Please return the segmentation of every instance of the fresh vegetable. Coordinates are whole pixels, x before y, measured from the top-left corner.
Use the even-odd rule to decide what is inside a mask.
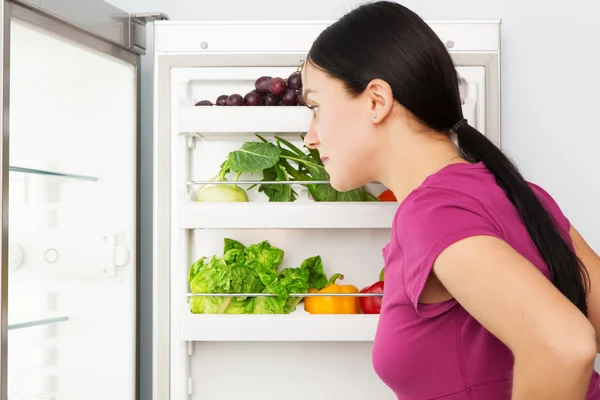
[[[203,202],[249,202],[247,192],[241,188],[235,185],[216,185],[214,186],[205,188],[197,192],[196,201]]]
[[[370,296],[368,297],[360,297],[360,306],[363,314],[379,314],[381,309],[382,301],[382,296]],[[360,293],[371,293],[382,294],[384,289],[384,282],[381,280],[372,285],[361,290]]]
[[[302,297],[290,297],[290,293],[306,293],[311,289],[322,289],[327,282],[320,256],[309,257],[297,268],[286,268],[278,273],[277,269],[283,261],[284,251],[271,245],[265,241],[245,247],[241,242],[226,238],[222,257],[212,256],[212,258],[202,257],[189,267],[188,282],[192,293],[201,294],[205,293],[242,294],[236,297],[214,296],[194,296],[190,298],[190,311],[194,313],[217,314],[285,314],[295,310]],[[243,294],[266,293],[276,295],[269,297],[250,297]]]
[[[308,149],[308,154],[285,139],[276,136],[275,141],[280,153],[274,166],[263,171],[263,180],[292,181],[328,181],[330,178],[324,167],[317,149]],[[352,201],[376,201],[377,199],[367,191],[365,187],[343,192],[336,191],[330,184],[303,184],[308,190],[312,198],[317,202]],[[290,185],[280,185],[261,184],[258,192],[263,192],[268,196],[270,201],[295,201],[296,192],[292,192]],[[271,143],[257,133],[256,135],[264,144]],[[285,190],[281,186],[290,188]]]
[[[354,296],[314,296],[304,298],[304,307],[306,311],[312,314],[360,314],[360,308],[359,299]],[[321,290],[314,289],[310,289],[308,293],[318,293],[322,294],[333,293],[337,294],[344,293],[358,293],[358,289],[354,286],[350,285],[339,285],[334,282],[338,279],[343,280],[344,276],[341,274],[333,274],[329,280],[326,287]]]
[[[221,184],[206,188],[205,185],[198,187],[196,193],[196,198],[200,201],[248,201],[247,193],[243,188],[239,188],[235,183],[243,173],[250,173],[259,172],[272,167],[276,164],[280,153],[280,149],[272,143],[246,142],[242,147],[229,153],[226,161],[221,164],[221,168],[218,174],[208,180],[211,181],[227,181],[226,177],[230,172],[234,172],[235,176],[231,185],[227,185]],[[204,196],[205,190],[209,192]]]
[[[397,201],[397,200],[394,194],[391,190],[387,189],[378,196],[378,200],[384,202],[390,202]]]
[[[384,278],[385,268],[382,268],[380,272],[379,279],[380,281],[384,281]]]
[[[276,137],[276,144],[271,143],[258,134],[259,142],[250,141],[244,143],[240,149],[230,152],[227,158],[221,165],[219,173],[208,181],[227,181],[232,183],[232,187],[237,188],[236,183],[242,173],[262,173],[262,181],[287,181],[291,184],[260,184],[258,191],[265,194],[271,202],[294,202],[297,198],[297,194],[292,188],[293,181],[329,181],[329,176],[324,167],[317,150],[309,149],[308,154],[284,139]],[[329,184],[309,184],[301,184],[306,187],[314,200],[331,202],[338,201],[377,201],[377,198],[372,195],[363,187],[345,192],[338,192]],[[231,172],[235,173],[235,177],[231,180],[227,180],[227,175]],[[198,197],[202,198],[201,191],[205,190],[202,186],[197,189]]]

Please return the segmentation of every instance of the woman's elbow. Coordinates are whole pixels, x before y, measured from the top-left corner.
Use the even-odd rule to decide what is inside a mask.
[[[549,367],[550,365],[559,366],[566,371],[570,371],[593,368],[594,361],[598,351],[595,328],[584,318],[574,323],[563,323],[550,329],[545,329],[544,333],[540,332],[536,335],[520,342],[520,346],[514,350],[514,354],[517,360],[523,361],[528,360],[535,362],[541,362]]]
[[[593,369],[596,356],[598,352],[598,346],[595,329],[590,323],[583,323],[576,329],[571,329],[570,335],[564,336],[553,345],[555,353],[559,360],[564,363],[569,367],[576,368]]]

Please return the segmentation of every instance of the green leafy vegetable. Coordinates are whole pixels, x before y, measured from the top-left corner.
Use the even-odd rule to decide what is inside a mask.
[[[310,288],[322,289],[327,282],[320,256],[309,257],[297,268],[286,268],[278,273],[277,269],[283,263],[284,251],[271,245],[267,240],[246,247],[238,241],[227,238],[224,241],[224,255],[220,258],[213,256],[207,263],[207,257],[202,257],[190,266],[188,280],[191,292],[198,294],[207,293],[240,294],[240,296],[195,296],[190,298],[190,309],[191,313],[230,314],[283,314],[293,312],[302,298],[288,296],[293,293],[307,293]],[[267,293],[276,296],[249,297],[242,294]]]
[[[264,192],[272,202],[290,202],[295,201],[297,197],[297,193],[292,190],[292,186],[288,184],[263,184],[258,188],[259,192]],[[263,181],[289,181],[286,171],[279,163],[263,171]]]
[[[271,168],[279,161],[280,149],[272,143],[246,142],[242,147],[229,153],[227,160],[221,164],[219,173],[208,181],[227,181],[226,177],[230,172],[234,172],[235,176],[233,184],[229,185],[218,185],[206,188],[205,185],[198,187],[196,194],[197,201],[206,201],[221,202],[225,201],[242,202],[248,202],[248,197],[246,191],[235,184],[243,173],[251,173],[260,172],[266,169]]]
[[[258,142],[253,141],[245,142],[242,147],[229,153],[227,159],[221,165],[219,173],[209,181],[219,180],[226,181],[226,177],[231,171],[235,174],[231,187],[240,190],[235,183],[242,173],[262,173],[262,181],[273,181],[288,182],[291,184],[260,184],[258,191],[265,194],[271,202],[292,202],[296,200],[298,195],[292,188],[293,181],[329,181],[330,179],[321,160],[319,150],[309,148],[307,153],[290,142],[280,137],[275,136],[275,144],[271,143],[259,134],[256,134]],[[314,201],[322,202],[351,201],[349,202],[379,201],[376,197],[371,194],[363,187],[344,192],[338,192],[329,184],[308,184],[303,184],[308,190]],[[217,199],[205,201],[249,201],[232,193],[211,195],[205,197]],[[198,196],[202,199],[200,187]],[[225,192],[225,188],[218,189]]]
[[[278,165],[290,176],[295,180],[300,181],[330,181],[329,173],[327,173],[321,160],[319,151],[315,149],[308,149],[308,154],[290,142],[280,137],[276,136],[276,144],[280,151],[280,155]],[[345,192],[339,192],[333,188],[330,184],[304,184],[315,201],[323,202],[348,201],[377,201],[377,198],[369,193],[364,187]],[[276,195],[265,190],[265,194],[269,197],[270,201],[282,201]],[[264,143],[267,143],[266,139],[258,134],[255,135]],[[287,180],[289,179],[277,176],[277,180]],[[284,201],[294,201],[295,197],[294,199]],[[293,162],[297,167],[292,166]]]
[[[241,149],[230,152],[228,157],[229,163],[229,167],[232,171],[242,173],[260,172],[275,165],[279,159],[280,153],[280,149],[276,146],[267,142],[245,142]]]

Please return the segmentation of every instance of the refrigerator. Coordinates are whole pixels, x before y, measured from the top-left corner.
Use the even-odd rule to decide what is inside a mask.
[[[2,131],[0,146],[1,233],[0,312],[0,398],[16,400],[106,400],[130,400],[138,398],[139,351],[139,190],[139,120],[140,58],[145,52],[146,16],[135,17],[103,1],[47,0],[23,0],[0,2],[0,48],[2,63],[0,70],[0,124]]]
[[[0,400],[141,400],[141,367],[152,367],[152,400],[302,399],[389,400],[394,396],[378,379],[371,366],[371,350],[379,315],[364,313],[358,299],[381,299],[381,293],[354,293],[349,298],[355,308],[352,314],[306,312],[309,303],[328,299],[325,295],[286,287],[283,299],[269,292],[262,280],[275,276],[273,287],[283,287],[283,277],[315,270],[322,288],[332,277],[359,290],[378,282],[383,263],[381,251],[388,241],[397,203],[375,199],[387,189],[375,181],[360,190],[360,196],[349,198],[331,191],[319,165],[301,169],[293,161],[311,157],[301,140],[310,123],[312,113],[295,98],[259,106],[201,105],[203,100],[215,104],[221,95],[246,97],[261,76],[287,79],[300,68],[314,38],[333,21],[171,21],[162,13],[129,14],[101,0],[3,0],[1,10],[0,127],[0,221]],[[465,118],[500,146],[500,20],[428,20],[451,53],[461,78],[461,93]],[[292,169],[315,180],[282,181],[275,171],[219,174],[225,160],[266,147],[288,156]],[[140,121],[152,112],[153,160],[153,196],[141,198]],[[226,255],[255,258],[235,282],[247,288],[236,292],[232,278],[196,279],[210,262],[220,265],[226,276],[234,267],[223,260]],[[153,110],[141,109],[141,55],[154,50],[153,88]],[[152,304],[143,304],[140,295],[142,275],[152,273]],[[249,201],[214,201],[232,183],[211,178],[237,179],[232,191]],[[152,218],[152,241],[141,243],[141,224]],[[152,330],[141,329],[140,320],[144,308],[152,311]],[[151,246],[152,265],[140,266],[141,246]],[[149,49],[146,26],[153,23],[154,49]],[[152,215],[141,215],[141,204],[152,203]],[[268,261],[273,268],[262,275],[252,268],[264,267]],[[201,291],[211,285],[221,290]]]
[[[250,249],[274,247],[284,254],[270,265],[283,280],[285,268],[298,269],[308,260],[318,259],[328,280],[336,273],[344,276],[336,283],[362,289],[377,282],[383,265],[382,249],[388,242],[397,202],[367,201],[360,196],[345,202],[334,196],[321,196],[318,188],[327,187],[327,180],[317,171],[310,176],[320,182],[302,181],[302,175],[280,173],[268,163],[255,168],[242,166],[244,159],[265,157],[272,150],[297,167],[310,154],[301,142],[313,116],[306,107],[279,99],[276,103],[262,95],[263,105],[254,105],[250,92],[265,90],[260,82],[287,79],[286,85],[293,90],[292,77],[304,61],[313,40],[333,21],[155,21],[154,25],[154,200],[153,267],[153,399],[199,400],[244,399],[392,400],[395,396],[377,377],[371,365],[371,350],[379,315],[353,311],[351,314],[306,312],[306,300],[321,301],[327,296],[317,293],[295,293],[300,302],[286,311],[264,306],[275,297],[268,284],[251,285],[249,276],[243,283],[256,289],[239,289],[231,269],[218,267],[237,263],[231,260],[236,248],[247,252],[243,262],[253,263]],[[461,94],[465,119],[500,146],[500,20],[427,20],[453,56],[461,81]],[[376,197],[387,189],[375,181],[363,188]],[[262,268],[268,261],[256,261],[252,268]],[[236,106],[241,98],[245,98],[244,106]],[[235,188],[235,195],[224,193]],[[228,165],[232,170],[223,177]]]

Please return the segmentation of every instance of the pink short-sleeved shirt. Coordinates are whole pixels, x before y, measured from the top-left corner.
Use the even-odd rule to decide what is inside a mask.
[[[379,323],[373,349],[373,363],[376,373],[392,390],[400,400],[511,400],[513,357],[511,351],[472,317],[454,300],[431,305],[418,304],[418,299],[437,256],[450,245],[466,237],[477,235],[489,235],[501,238],[529,260],[550,280],[549,271],[514,207],[483,163],[471,164],[458,164],[450,165],[430,176],[402,202],[395,215],[390,243],[383,249],[385,264],[385,289]],[[570,224],[550,195],[538,186],[530,185],[557,222],[562,233],[570,245],[569,232]],[[594,372],[586,400],[600,400],[599,376]]]

